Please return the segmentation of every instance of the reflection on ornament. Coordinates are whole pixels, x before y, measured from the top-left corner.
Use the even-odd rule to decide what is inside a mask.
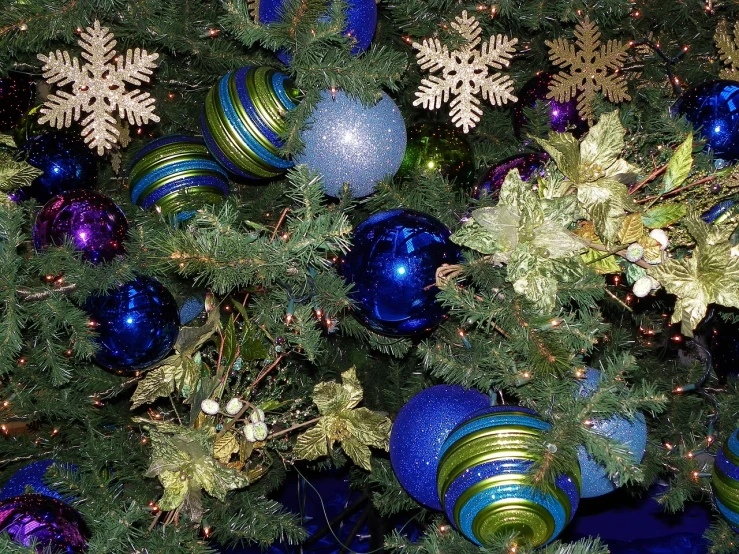
[[[735,531],[739,532],[739,430],[735,430],[728,438],[721,449],[717,452],[712,473],[712,486],[717,507],[720,513],[724,516]]]
[[[132,202],[146,210],[156,206],[163,214],[176,216],[179,221],[188,219],[197,210],[206,205],[220,203],[229,192],[228,175],[210,154],[202,139],[180,135],[169,135],[150,142],[133,159],[129,172],[129,182]]]
[[[142,276],[119,286],[105,295],[88,297],[84,307],[90,316],[91,327],[98,334],[95,339],[100,348],[93,359],[102,367],[116,371],[127,372],[143,369],[161,361],[170,351],[174,345],[179,332],[179,317],[177,305],[171,293],[160,283],[153,278]]]
[[[36,178],[30,186],[18,190],[10,197],[17,202],[33,198],[43,204],[55,195],[72,190],[90,188],[94,186],[97,176],[97,165],[96,158],[78,137],[71,136],[62,132],[50,132],[45,134],[29,138],[22,147],[24,157],[29,164],[41,170],[43,174]]]
[[[632,454],[635,462],[640,463],[645,453],[647,436],[647,430],[644,416],[639,411],[632,421],[620,416],[614,416],[604,420],[595,420],[590,428],[592,432],[625,445]],[[589,498],[604,495],[616,489],[616,485],[608,478],[606,469],[590,457],[583,446],[578,446],[578,457],[582,474],[582,483],[581,498]],[[598,389],[601,376],[601,371],[588,368],[584,379],[581,383],[580,395],[584,397],[590,396]]]
[[[473,153],[465,135],[452,125],[439,123],[423,123],[412,125],[407,132],[407,144],[404,156],[397,176],[405,176],[415,169],[427,173],[439,172],[453,183],[456,189],[466,191],[472,186],[475,177]]]
[[[397,209],[374,214],[356,227],[353,234],[351,250],[342,261],[341,269],[346,282],[354,285],[351,296],[355,303],[355,313],[364,324],[375,332],[390,336],[416,336],[431,331],[445,319],[446,311],[436,300],[436,270],[444,264],[454,264],[460,261],[461,253],[457,245],[451,242],[449,229],[433,217],[416,211]]]
[[[78,512],[66,504],[50,497],[37,494],[25,494],[0,501],[0,533],[6,533],[13,542],[28,547],[35,543],[38,554],[49,551],[77,554],[86,551],[90,533],[84,521]]]
[[[536,110],[542,110],[546,117],[546,122],[549,130],[562,133],[569,132],[578,137],[582,136],[588,129],[587,121],[580,117],[577,106],[577,100],[573,98],[565,102],[561,102],[547,98],[552,77],[550,73],[542,72],[530,79],[522,88],[518,94],[518,100],[513,106],[513,128],[517,137],[521,138],[524,128],[530,123],[523,109]]]
[[[270,68],[250,66],[229,72],[208,92],[201,120],[201,127],[206,145],[216,160],[234,175],[248,179],[267,179],[282,175],[293,163],[279,156],[279,150],[283,144],[280,134],[286,130],[284,118],[287,112],[295,108],[300,93],[286,75]]]
[[[426,389],[416,394],[403,406],[393,423],[389,446],[391,463],[395,474],[404,489],[417,501],[435,510],[442,509],[437,493],[436,476],[441,448],[452,429],[474,412],[490,405],[489,396],[474,390],[466,390],[458,386],[438,385]]]
[[[350,0],[346,5],[345,17],[346,25],[344,35],[355,41],[352,51],[355,55],[366,51],[369,47],[375,32],[377,21],[377,5],[375,0]],[[287,0],[256,0],[254,3],[255,19],[261,23],[269,24],[278,22],[282,19]],[[287,65],[291,63],[291,56],[283,50],[276,52],[278,59]],[[330,21],[328,16],[320,19],[326,22]]]
[[[58,195],[49,200],[37,215],[33,230],[34,247],[40,251],[51,245],[61,246],[66,240],[70,241],[75,250],[81,252],[83,259],[94,264],[113,260],[116,256],[125,254],[124,242],[128,232],[128,223],[124,214],[111,198],[96,192],[81,190],[77,190]]]
[[[684,116],[696,129],[706,141],[706,148],[717,158],[732,162],[739,159],[739,82],[727,80],[712,80],[692,87],[681,95],[671,109],[673,115]]]
[[[567,473],[558,476],[552,493],[544,493],[527,484],[527,474],[535,460],[534,450],[543,448],[544,434],[551,426],[533,411],[523,407],[511,406],[494,406],[475,412],[453,430],[442,446],[437,477],[438,494],[447,517],[464,536],[479,546],[492,546],[501,534],[514,533],[534,547],[552,542],[573,518],[579,504],[580,472],[575,460],[570,461]]]
[[[549,158],[548,153],[531,153],[514,156],[506,159],[493,166],[484,173],[479,180],[473,191],[473,197],[478,200],[486,196],[490,197],[495,200],[498,198],[501,188],[506,177],[511,170],[517,169],[522,180],[526,182],[544,174],[544,168]]]
[[[371,107],[363,106],[361,102],[339,90],[335,95],[325,90],[307,122],[308,128],[300,134],[306,149],[294,159],[296,164],[303,164],[322,175],[324,191],[330,196],[339,197],[344,184],[348,184],[353,197],[363,197],[371,194],[380,180],[392,177],[399,170],[406,148],[406,130],[404,121],[398,108],[391,98],[384,93],[379,101]]]

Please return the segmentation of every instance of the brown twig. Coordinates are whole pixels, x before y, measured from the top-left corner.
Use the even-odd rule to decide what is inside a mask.
[[[287,214],[290,210],[290,208],[285,208],[282,213],[277,223],[270,239],[272,242],[275,238],[279,229],[283,222]]]
[[[636,185],[633,189],[629,190],[629,194],[634,194],[650,182],[655,179],[667,170],[667,165],[663,165],[653,170],[652,173]]]
[[[22,301],[32,301],[43,300],[52,296],[55,294],[66,294],[72,292],[77,289],[77,284],[72,283],[72,284],[63,285],[53,289],[48,289],[34,293],[32,290],[24,288],[18,288],[17,292]]]
[[[633,309],[629,306],[616,295],[610,291],[606,288],[605,291],[613,300],[617,302],[623,307],[629,311],[633,313]]]
[[[153,519],[148,529],[149,532],[151,532],[161,517],[161,516],[163,512],[159,510]]]
[[[313,424],[319,421],[322,417],[317,417],[302,423],[293,426],[289,428],[270,435],[267,438],[267,440],[271,440],[289,433],[293,431]]]
[[[251,403],[245,400],[243,405],[237,414],[229,421],[224,424],[223,428],[217,433],[216,440],[220,439],[227,432],[234,426],[236,422],[240,420],[248,408],[256,409],[256,407]]]
[[[635,203],[639,204],[643,204],[661,197],[668,196],[672,196],[679,193],[694,187],[710,182],[714,181],[717,177],[715,175],[711,175],[700,179],[694,182],[675,189],[663,194],[651,196],[635,201]]]

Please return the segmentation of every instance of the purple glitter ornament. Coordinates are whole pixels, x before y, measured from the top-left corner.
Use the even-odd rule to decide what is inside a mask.
[[[52,197],[39,212],[33,230],[34,247],[40,251],[50,245],[62,245],[67,238],[71,241],[75,249],[82,253],[82,258],[94,264],[110,260],[125,253],[124,243],[128,230],[128,224],[124,214],[111,198],[95,192],[80,190],[74,190]]]
[[[78,512],[66,504],[46,496],[35,494],[25,494],[0,502],[0,533],[7,533],[12,541],[27,547],[35,541],[37,552],[60,551],[69,554],[83,553],[87,548],[87,543],[90,533],[84,521]]]
[[[481,177],[473,190],[472,197],[478,200],[485,196],[489,196],[496,200],[499,196],[500,190],[506,177],[511,170],[517,169],[522,180],[527,182],[539,175],[543,174],[545,164],[550,158],[546,152],[540,153],[533,153],[518,155],[505,159],[488,169]]]
[[[582,136],[588,129],[587,122],[580,118],[577,108],[577,100],[574,98],[567,102],[561,103],[547,98],[550,82],[552,77],[550,73],[543,72],[536,75],[525,84],[518,94],[518,100],[513,106],[513,128],[517,137],[521,139],[522,129],[529,121],[524,112],[524,108],[536,109],[546,105],[549,116],[549,126],[551,130],[562,133],[569,132],[578,137]]]

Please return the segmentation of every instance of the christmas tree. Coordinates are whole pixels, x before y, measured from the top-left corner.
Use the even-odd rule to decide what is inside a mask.
[[[377,551],[392,553],[603,553],[609,549],[595,537],[564,543],[557,536],[577,515],[578,500],[623,488],[642,496],[662,482],[657,499],[670,514],[698,501],[716,509],[706,536],[711,553],[735,552],[739,513],[739,440],[734,419],[739,407],[735,362],[739,275],[735,162],[739,159],[739,6],[735,2],[631,0],[463,3],[440,0],[0,0],[0,433],[0,548],[1,552],[198,553],[310,541],[300,516],[277,503],[276,494],[291,475],[345,468],[374,511]],[[390,522],[400,513],[422,532],[416,537]]]

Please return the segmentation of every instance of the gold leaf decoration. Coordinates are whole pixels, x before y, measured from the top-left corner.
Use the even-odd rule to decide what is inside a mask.
[[[610,39],[605,45],[600,42],[601,34],[597,26],[586,17],[576,28],[575,33],[576,40],[574,45],[562,38],[544,42],[549,48],[551,62],[563,70],[553,76],[547,97],[560,102],[566,102],[576,97],[578,110],[582,119],[586,119],[592,125],[595,117],[592,104],[597,92],[602,92],[611,102],[618,103],[632,99],[627,91],[626,80],[620,72],[627,55],[629,44]]]
[[[71,84],[73,91],[59,90],[49,96],[41,109],[40,124],[48,123],[53,127],[60,129],[71,126],[72,121],[79,121],[83,113],[88,115],[82,120],[82,135],[86,143],[101,156],[118,142],[120,132],[117,126],[116,112],[120,119],[126,118],[131,125],[142,125],[151,121],[158,122],[159,118],[154,112],[155,99],[147,92],[136,89],[126,91],[126,83],[139,85],[150,80],[158,54],[151,54],[142,49],[128,50],[125,55],[118,55],[114,49],[116,42],[108,28],[101,26],[99,21],[95,21],[93,26],[82,32],[79,44],[83,50],[81,57],[88,62],[81,66],[78,58],[72,58],[68,52],[50,52],[48,56],[39,53],[38,58],[42,63],[43,78],[50,84],[60,87]]]
[[[739,22],[736,22],[733,27],[733,32],[729,32],[727,20],[721,20],[718,24],[714,38],[719,54],[720,59],[727,67],[721,70],[719,77],[723,79],[727,79],[739,81]]]
[[[418,50],[417,61],[421,68],[432,73],[440,70],[440,75],[431,75],[422,81],[416,94],[417,98],[412,104],[431,110],[440,109],[442,102],[450,104],[452,121],[466,133],[479,122],[482,111],[477,94],[494,106],[517,100],[513,93],[514,85],[510,77],[495,71],[509,66],[518,39],[509,39],[501,34],[492,36],[479,50],[481,29],[477,20],[464,11],[451,25],[466,41],[462,49],[451,51],[436,38],[413,43],[413,48]]]

